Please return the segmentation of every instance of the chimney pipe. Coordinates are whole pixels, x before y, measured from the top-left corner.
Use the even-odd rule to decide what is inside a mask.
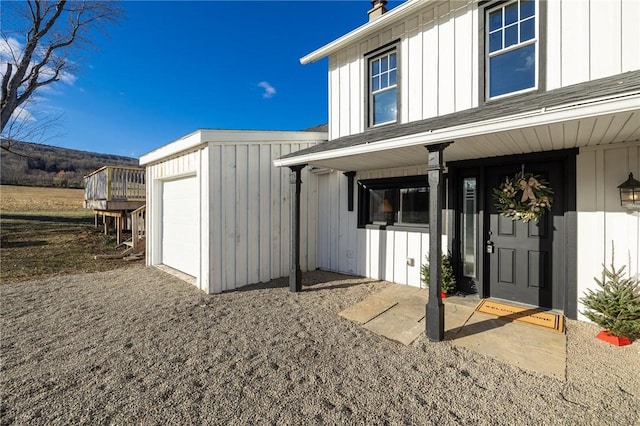
[[[388,0],[371,0],[372,9],[368,11],[369,21],[370,22],[378,18],[384,14],[387,10],[386,5]]]

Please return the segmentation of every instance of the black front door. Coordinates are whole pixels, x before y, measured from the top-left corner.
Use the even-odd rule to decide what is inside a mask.
[[[518,164],[489,167],[485,168],[485,195],[486,205],[485,230],[486,288],[485,292],[488,296],[551,309],[563,309],[564,267],[565,252],[563,244],[565,228],[564,205],[565,174],[563,161],[549,161],[547,162],[524,162],[525,173],[532,173],[546,179],[554,192],[551,211],[543,215],[539,222],[533,221],[525,222],[501,216],[491,195],[493,188],[497,188],[506,176],[512,177],[522,170],[522,163]]]

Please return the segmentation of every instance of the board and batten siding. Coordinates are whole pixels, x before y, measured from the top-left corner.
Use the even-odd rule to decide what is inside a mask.
[[[428,232],[399,231],[357,228],[357,220],[358,190],[354,187],[354,212],[349,212],[347,208],[348,179],[342,172],[333,172],[318,175],[318,267],[326,270],[367,277],[420,287],[420,268],[428,254],[429,236]],[[354,186],[358,180],[380,178],[419,175],[426,174],[426,167],[421,166],[360,172],[356,174]],[[447,234],[442,237],[443,253],[447,251]],[[446,219],[448,215],[443,210],[443,230],[447,229]],[[413,259],[413,266],[408,265],[407,259]]]
[[[638,276],[640,272],[640,211],[631,212],[621,207],[618,186],[627,179],[630,172],[640,177],[640,142],[629,143],[583,148],[577,157],[577,258],[577,279],[578,299],[584,296],[585,289],[598,289],[594,277],[602,279],[602,265],[611,265],[613,249],[615,252],[615,260],[616,269],[626,265],[627,276]],[[580,303],[577,310],[581,311],[585,308]],[[584,316],[579,313],[579,319],[586,320]]]
[[[481,87],[484,52],[480,51],[480,33],[484,18],[484,8],[473,1],[452,0],[441,2],[430,2],[417,12],[329,56],[329,140],[363,132],[367,124],[367,53],[398,39],[399,71],[399,123],[405,123],[461,111],[481,105],[484,98]],[[546,54],[539,63],[545,64],[542,85],[548,90],[640,69],[640,0],[556,0],[545,2],[546,20],[540,25],[544,33]]]
[[[395,40],[400,39],[398,46],[399,70],[399,121],[403,123],[455,112],[477,106],[478,77],[477,56],[477,8],[472,1],[449,1],[436,4],[430,3],[418,12],[329,57],[329,140],[364,131],[366,125],[367,71],[367,61],[364,55]]]
[[[289,275],[290,262],[290,169],[273,167],[273,161],[288,153],[309,147],[319,142],[309,142],[310,137],[306,136],[298,143],[290,136],[283,141],[251,142],[205,142],[192,151],[179,153],[147,165],[147,208],[147,265],[162,264],[161,229],[161,198],[163,181],[196,175],[199,195],[200,271],[195,284],[207,293],[217,293],[238,288],[248,284],[263,282]],[[305,168],[302,173],[301,210],[301,269],[305,271],[316,269],[318,190],[316,177]]]
[[[636,0],[557,0],[546,2],[547,8],[547,58],[546,86],[548,90],[640,69],[640,14],[640,2]]]
[[[267,281],[288,275],[290,266],[290,170],[286,168],[275,168],[272,163],[276,159],[291,152],[310,147],[313,143],[270,143],[260,144],[225,144],[209,143],[210,187],[212,203],[210,207],[211,247],[211,293],[230,290],[249,284]],[[317,192],[317,178],[305,168],[302,172],[301,203],[301,270],[306,271],[316,269]]]

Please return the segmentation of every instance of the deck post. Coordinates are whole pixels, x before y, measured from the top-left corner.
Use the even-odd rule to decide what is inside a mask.
[[[441,295],[441,269],[442,247],[442,198],[443,176],[443,151],[450,143],[427,145],[428,155],[428,167],[427,165],[429,192],[429,263],[430,267],[429,284],[429,296],[426,308],[426,335],[430,341],[436,342],[444,340],[444,308]]]
[[[300,255],[300,207],[301,177],[301,171],[306,165],[297,165],[295,166],[290,166],[290,171],[290,223],[291,227],[290,234],[290,259],[289,290],[292,292],[300,292],[302,289],[301,278]]]

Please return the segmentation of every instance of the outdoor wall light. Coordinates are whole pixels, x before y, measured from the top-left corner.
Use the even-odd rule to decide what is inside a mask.
[[[618,186],[620,193],[620,200],[622,206],[630,209],[640,209],[640,181],[633,178],[633,174],[629,172],[629,176],[627,180]]]

